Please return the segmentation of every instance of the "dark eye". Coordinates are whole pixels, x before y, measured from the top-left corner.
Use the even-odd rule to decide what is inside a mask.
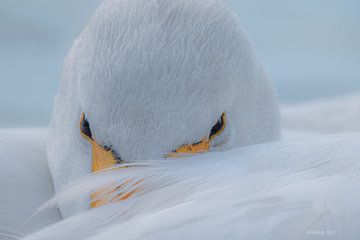
[[[81,133],[85,136],[91,139],[92,139],[92,135],[89,122],[88,121],[86,118],[85,114],[83,112],[81,119],[80,125],[81,129]]]
[[[172,158],[182,157],[181,154],[188,154],[201,153],[209,151],[211,144],[212,141],[223,132],[226,126],[226,115],[224,112],[221,117],[218,121],[213,127],[210,132],[209,138],[205,138],[198,142],[193,144],[186,144],[181,146],[168,155],[167,153],[165,157]]]
[[[93,137],[92,134],[90,127],[90,125],[84,113],[81,114],[80,125],[80,132],[83,137],[89,141],[92,145],[96,145],[98,146],[97,150],[99,150],[99,149],[106,152],[111,152],[113,160],[120,164],[120,163],[124,163],[123,162],[120,156],[117,152],[113,150],[112,146],[104,146],[97,143]]]
[[[226,117],[224,112],[221,117],[218,121],[213,127],[211,130],[211,132],[209,136],[210,141],[216,137],[216,136],[220,135],[223,130],[224,130],[226,121],[225,117]]]

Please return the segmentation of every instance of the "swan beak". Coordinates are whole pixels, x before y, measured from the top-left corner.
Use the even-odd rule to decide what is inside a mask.
[[[120,161],[115,155],[113,151],[102,146],[96,142],[91,133],[90,129],[89,124],[86,119],[84,113],[82,113],[80,121],[80,132],[83,137],[91,144],[92,148],[92,172],[96,172],[111,168],[120,163]],[[107,204],[113,202],[124,200],[128,198],[136,192],[130,192],[130,195],[126,195],[121,197],[118,194],[115,199],[109,197],[112,195],[122,187],[121,185],[114,189],[109,189],[107,188],[101,189],[91,194],[91,208],[96,208]]]
[[[171,153],[170,153],[165,156],[168,158],[180,158],[185,157],[188,155],[190,155],[200,153],[204,153],[209,151],[210,147],[210,143],[209,139],[205,139],[204,137],[204,139],[197,143],[190,145],[184,145],[180,147]]]
[[[186,156],[200,153],[204,153],[209,151],[213,141],[216,137],[223,133],[225,129],[227,124],[227,120],[226,113],[223,113],[220,119],[215,125],[212,129],[210,134],[208,138],[204,138],[199,142],[193,144],[189,144],[183,145],[178,148],[171,153],[165,155],[166,158],[181,158],[186,157]]]
[[[92,144],[92,171],[95,172],[99,171],[113,167],[117,164],[120,163],[115,158],[111,150],[107,150],[103,147],[94,141]]]
[[[117,163],[111,151],[112,150],[107,150],[92,139],[88,141],[91,143],[92,147],[92,172],[96,172],[104,170],[115,166]],[[108,188],[104,188],[97,191],[91,194],[91,208],[96,208],[107,204],[113,201],[112,200],[108,198],[118,189],[109,190]]]
[[[119,163],[119,161],[114,155],[113,151],[102,146],[95,141],[91,134],[91,132],[84,129],[84,126],[86,126],[86,122],[85,115],[83,112],[81,117],[80,124],[80,132],[83,137],[91,144],[92,148],[92,172],[96,172],[99,171],[113,167],[117,164]]]
[[[115,187],[105,187],[91,194],[91,208],[96,208],[112,203],[123,201],[128,199],[141,190],[141,187],[138,186],[143,180],[133,183],[132,179],[125,182]],[[114,156],[112,151],[106,149],[94,141],[92,143],[92,171],[95,172],[104,170],[115,166],[120,162]],[[126,168],[125,166],[120,168]]]

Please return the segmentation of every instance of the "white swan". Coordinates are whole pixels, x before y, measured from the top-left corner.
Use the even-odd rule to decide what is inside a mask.
[[[17,237],[8,232],[17,232],[27,226],[23,233],[38,231],[25,239],[270,239],[357,239],[360,234],[356,224],[360,218],[359,195],[359,135],[319,136],[303,140],[288,140],[245,147],[243,146],[278,140],[280,136],[278,104],[274,90],[246,35],[237,19],[221,0],[108,0],[103,3],[75,43],[66,60],[60,89],[56,98],[48,145],[49,175],[45,165],[44,147],[40,145],[20,147],[21,152],[28,153],[17,157],[14,150],[7,151],[6,144],[15,145],[21,137],[8,132],[0,146],[0,162],[4,167],[0,172],[0,188],[8,191],[0,197],[0,228],[6,237]],[[52,195],[49,174],[58,194],[37,214],[30,218],[26,217],[36,211],[36,207]],[[88,176],[91,172],[114,166],[111,170]],[[46,208],[59,204],[62,217],[55,209],[50,212]],[[25,143],[36,140],[37,131],[30,134]],[[25,203],[24,212],[19,215],[15,209]],[[181,159],[173,158],[187,154],[196,155]],[[22,162],[34,168],[23,167]]]
[[[222,1],[204,0],[200,1],[188,0],[175,1],[159,0],[110,0],[103,3],[75,43],[66,59],[60,90],[55,100],[54,117],[50,128],[49,149],[49,164],[56,191],[60,190],[64,185],[92,172],[91,146],[79,133],[78,123],[82,113],[86,115],[93,136],[98,145],[110,147],[124,162],[161,158],[184,144],[192,144],[200,141],[209,135],[212,128],[225,112],[227,124],[224,134],[214,143],[224,149],[279,139],[279,114],[277,100],[272,86],[248,39],[237,18]],[[73,205],[61,209],[64,217],[77,213],[79,209],[88,208],[89,204],[83,201],[82,207]]]

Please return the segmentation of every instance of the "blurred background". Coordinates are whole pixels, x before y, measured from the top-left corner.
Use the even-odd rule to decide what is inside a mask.
[[[304,0],[300,1],[278,0],[229,0],[231,7],[237,12],[255,44],[259,55],[265,63],[279,92],[280,98],[283,104],[292,104],[312,101],[317,99],[354,94],[360,91],[360,0]],[[0,127],[46,126],[50,120],[53,97],[59,84],[62,62],[73,41],[87,22],[101,0],[0,0]]]

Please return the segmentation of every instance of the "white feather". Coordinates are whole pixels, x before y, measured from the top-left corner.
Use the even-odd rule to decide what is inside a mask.
[[[95,189],[104,182],[123,181],[130,178],[144,179],[142,191],[130,200],[110,205],[81,214],[65,220],[54,226],[37,233],[26,239],[90,239],[137,239],[197,239],[201,238],[214,239],[324,239],[358,239],[360,235],[357,224],[360,220],[360,199],[359,154],[360,134],[351,135],[332,135],[294,141],[287,141],[247,147],[224,152],[212,153],[180,160],[148,161],[139,166],[105,172],[82,179],[67,188],[54,199],[65,203],[89,193],[89,189]],[[322,231],[326,231],[325,235],[321,237]]]
[[[63,186],[91,172],[91,149],[85,140],[80,137],[78,124],[81,112],[85,113],[90,123],[91,129],[98,143],[110,146],[127,162],[133,162],[145,159],[157,159],[185,144],[192,144],[209,135],[211,129],[218,120],[223,112],[227,113],[228,122],[227,129],[229,134],[223,147],[228,149],[245,145],[259,143],[278,139],[280,135],[279,110],[275,92],[262,64],[258,59],[247,35],[236,16],[223,1],[213,0],[106,0],[99,8],[95,15],[76,41],[65,61],[61,86],[56,98],[48,146],[49,164],[56,191],[61,190]],[[69,216],[87,208],[80,203],[76,206],[60,207],[64,216]]]
[[[45,147],[46,143],[46,129],[15,129],[13,130],[0,130],[0,240],[2,235],[8,236],[26,234],[42,228],[61,219],[59,213],[56,209],[42,213],[37,217],[31,218],[37,208],[54,195],[54,191],[48,168]]]
[[[279,115],[276,95],[262,65],[255,55],[252,45],[236,17],[221,0],[106,0],[74,44],[65,62],[61,86],[56,99],[48,146],[48,156],[50,171],[57,194],[41,207],[37,207],[52,196],[54,191],[46,163],[43,130],[32,130],[1,131],[0,144],[0,238],[17,239],[20,235],[35,232],[24,239],[31,240],[49,239],[53,240],[80,239],[105,240],[120,239],[275,239],[359,239],[360,201],[360,134],[301,137],[297,140],[288,140],[247,147],[242,146],[279,139]],[[81,112],[86,113],[97,141],[104,145],[111,145],[128,163],[128,168],[118,168],[91,175],[91,148],[80,136],[78,124]],[[186,143],[193,143],[206,136],[223,111],[227,112],[228,122],[224,150],[177,160],[161,159],[163,155]],[[90,194],[100,189],[116,186],[130,179],[132,183],[143,180],[139,185],[127,185],[113,194],[131,191],[139,186],[142,190],[130,199],[88,211]],[[62,214],[67,218],[62,220],[55,206],[61,206]]]

